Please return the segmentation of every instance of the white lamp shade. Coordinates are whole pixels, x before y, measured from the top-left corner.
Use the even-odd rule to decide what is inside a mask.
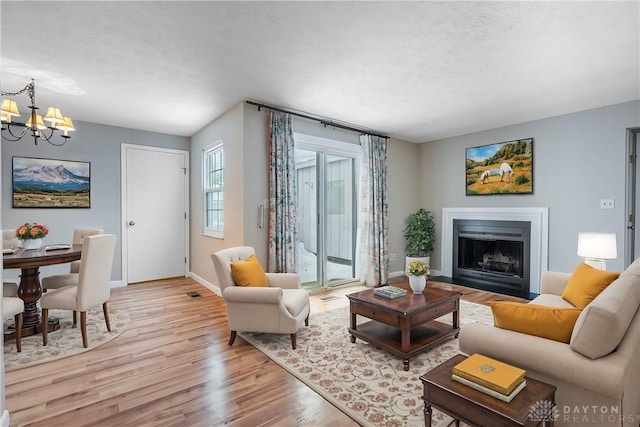
[[[39,130],[44,130],[48,128],[44,125],[43,119],[41,115],[36,115],[36,128]],[[26,126],[32,128],[32,121],[31,116],[25,125]]]
[[[60,123],[62,123],[64,120],[59,108],[55,107],[49,107],[47,113],[43,119],[49,122],[55,127],[55,124]]]
[[[70,117],[66,116],[64,116],[64,121],[56,126],[56,128],[63,131],[63,136],[68,136],[68,132],[71,131],[75,131],[75,129],[72,121]]]
[[[577,255],[585,258],[606,259],[613,259],[617,258],[616,233],[579,232],[578,237],[578,242]]]
[[[0,109],[2,113],[3,116],[10,120],[12,115],[13,116],[20,116],[20,114],[18,110],[16,102],[12,100],[4,98],[3,100],[2,98],[2,103]]]

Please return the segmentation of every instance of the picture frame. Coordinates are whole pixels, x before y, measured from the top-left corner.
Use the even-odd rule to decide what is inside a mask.
[[[465,155],[465,164],[466,196],[506,194],[532,194],[534,178],[533,173],[533,138],[521,139],[467,148]]]
[[[21,157],[13,156],[12,161],[12,198],[13,208],[90,208],[91,168],[90,162],[39,158]]]

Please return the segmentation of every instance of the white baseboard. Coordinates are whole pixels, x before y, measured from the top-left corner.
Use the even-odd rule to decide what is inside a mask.
[[[189,272],[187,276],[192,278],[216,294],[216,295],[221,296],[221,292],[219,287],[215,285],[203,278],[196,274],[192,272]]]
[[[117,281],[111,281],[110,284],[110,288],[124,287],[127,285],[121,280]]]
[[[2,427],[9,427],[10,425],[10,415],[8,411],[8,410],[5,409],[3,412],[2,417],[0,421]]]

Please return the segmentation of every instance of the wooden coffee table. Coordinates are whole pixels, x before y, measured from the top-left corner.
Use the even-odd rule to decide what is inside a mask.
[[[351,326],[349,330],[352,344],[359,338],[387,351],[403,358],[404,370],[409,371],[409,358],[419,354],[453,337],[457,337],[459,330],[459,309],[460,293],[426,287],[422,294],[413,294],[408,285],[401,284],[396,286],[407,290],[407,295],[396,299],[389,299],[375,295],[371,289],[347,295],[350,301],[350,312]],[[448,313],[453,313],[452,325],[445,324],[434,320]],[[373,320],[360,325],[356,323],[357,314]]]
[[[536,426],[541,425],[552,426],[556,387],[552,385],[526,377],[526,387],[513,398],[511,402],[507,403],[455,381],[451,377],[453,367],[467,357],[462,355],[457,355],[420,377],[423,383],[424,391],[423,399],[425,403],[424,411],[425,427],[431,427],[431,420],[432,406],[454,418],[458,427],[460,420],[469,425],[488,426]],[[535,420],[530,418],[532,407],[537,404]]]

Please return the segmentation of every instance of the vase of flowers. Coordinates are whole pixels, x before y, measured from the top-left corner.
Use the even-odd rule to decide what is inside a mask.
[[[414,294],[421,294],[426,286],[426,279],[429,272],[429,265],[423,261],[417,260],[409,263],[408,270],[409,283],[412,290]]]
[[[25,223],[16,229],[15,233],[17,238],[22,241],[22,245],[23,249],[28,250],[39,249],[42,245],[42,239],[49,233],[49,229],[44,225],[37,223]]]

